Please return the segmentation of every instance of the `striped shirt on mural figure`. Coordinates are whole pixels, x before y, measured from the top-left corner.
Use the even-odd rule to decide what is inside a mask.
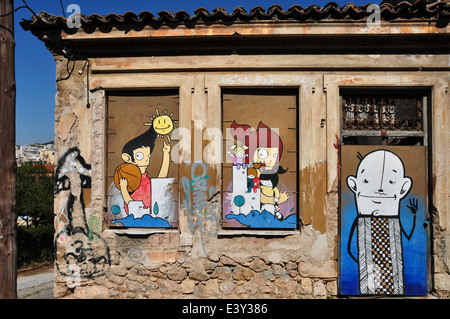
[[[357,215],[351,227],[348,243],[347,250],[352,259],[358,264],[359,276],[359,289],[361,294],[376,295],[386,295],[390,294],[401,295],[405,293],[404,286],[404,278],[402,234],[410,241],[415,228],[416,213],[418,205],[417,200],[411,199],[408,207],[413,215],[413,224],[409,235],[405,231],[400,220],[400,203],[407,195],[412,188],[413,182],[411,178],[405,176],[405,168],[401,158],[389,150],[376,150],[366,155],[358,165],[356,176],[347,176],[347,184],[350,190],[354,193],[357,211]],[[355,228],[357,232],[358,257],[353,256],[350,248]]]

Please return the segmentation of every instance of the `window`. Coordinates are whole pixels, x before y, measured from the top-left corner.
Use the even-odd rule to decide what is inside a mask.
[[[173,130],[177,125],[179,111],[178,90],[152,90],[143,92],[114,92],[108,96],[107,119],[107,163],[106,167],[107,185],[108,223],[110,227],[150,227],[165,228],[178,227],[178,165],[171,158],[171,142],[174,137]]]
[[[264,228],[293,229],[297,228],[298,212],[298,117],[298,90],[282,89],[226,89],[222,91],[222,129],[224,138],[223,147],[222,185],[223,195],[223,228]]]
[[[399,90],[385,89],[381,90],[377,89],[352,89],[341,91],[341,124],[343,144],[348,145],[362,144],[397,145],[426,145],[427,117],[427,94],[422,90]]]

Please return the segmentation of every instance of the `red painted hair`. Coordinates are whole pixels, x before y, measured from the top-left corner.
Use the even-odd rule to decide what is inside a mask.
[[[243,124],[237,124],[234,120],[231,125],[231,129],[230,132],[234,139],[235,139],[238,141],[244,142],[246,135],[248,135],[250,132],[251,128],[249,125]]]
[[[245,144],[249,148],[245,151],[249,155],[246,160],[252,163],[254,154],[258,147],[264,147],[268,148],[273,147],[278,147],[278,156],[276,162],[274,166],[274,170],[277,171],[279,166],[279,162],[281,158],[283,149],[283,144],[281,139],[277,133],[273,131],[266,125],[261,122],[259,122],[257,129],[245,136]]]

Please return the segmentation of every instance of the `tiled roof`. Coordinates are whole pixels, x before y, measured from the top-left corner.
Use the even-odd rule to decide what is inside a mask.
[[[106,27],[125,25],[158,27],[162,25],[172,25],[170,26],[205,24],[228,24],[247,23],[263,21],[284,22],[294,22],[341,21],[356,21],[368,18],[374,12],[368,9],[369,4],[360,6],[350,3],[340,7],[335,2],[331,2],[322,7],[313,5],[304,8],[299,5],[294,5],[285,11],[280,5],[272,5],[266,10],[258,5],[249,11],[239,6],[229,13],[223,8],[219,7],[210,12],[202,7],[195,10],[192,16],[185,11],[172,12],[160,11],[157,17],[147,10],[137,14],[133,12],[127,12],[123,14],[110,14],[102,16],[97,14],[81,15],[81,22],[82,28]],[[420,20],[437,21],[442,26],[447,26],[450,18],[450,3],[445,1],[432,2],[427,0],[419,0],[413,4],[405,1],[395,5],[383,2],[380,6],[381,20],[388,21]],[[40,12],[38,18],[34,17],[30,20],[23,20],[20,24],[26,30],[36,31],[44,29],[61,30],[67,28],[66,18],[44,12]]]

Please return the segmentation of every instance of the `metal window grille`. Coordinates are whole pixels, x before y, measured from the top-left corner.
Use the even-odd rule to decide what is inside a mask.
[[[374,97],[368,96],[364,97],[346,96],[342,96],[342,129],[346,131],[376,131],[380,130],[389,131],[424,131],[423,102],[422,98],[405,98],[401,97],[393,98]]]

